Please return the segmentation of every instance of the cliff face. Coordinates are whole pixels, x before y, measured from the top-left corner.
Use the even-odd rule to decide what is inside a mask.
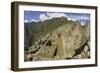
[[[58,60],[67,59],[86,59],[90,58],[90,50],[89,46],[90,36],[90,26],[91,25],[87,24],[83,26],[77,21],[75,22],[71,22],[66,24],[59,27],[58,27],[51,32],[49,32],[44,36],[40,38],[39,37],[31,47],[32,48],[26,51],[25,52],[25,61],[35,61],[50,60],[56,60],[60,59]]]

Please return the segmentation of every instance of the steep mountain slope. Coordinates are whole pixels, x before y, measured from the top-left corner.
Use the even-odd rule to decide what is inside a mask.
[[[56,19],[48,20],[44,22],[35,23],[25,24],[25,28],[28,29],[30,29],[25,32],[25,41],[29,40],[28,41],[28,43],[32,40],[31,45],[29,46],[27,51],[25,51],[25,61],[30,61],[34,60],[35,61],[48,60],[67,59],[85,59],[90,58],[90,48],[88,47],[90,36],[90,24],[87,24],[83,26],[82,27],[79,21],[70,21],[65,18],[54,18]],[[33,36],[32,37],[30,41],[30,37],[29,35]],[[29,32],[27,31],[31,30],[30,31],[32,32]],[[26,33],[26,32],[28,32],[29,33],[28,34]],[[27,38],[29,38],[27,40],[26,38]],[[25,46],[27,45],[26,43]]]
[[[24,36],[25,40],[24,38],[25,42],[24,45],[25,43],[25,47],[29,47],[33,45],[31,44],[34,44],[34,41],[38,38],[45,36],[47,33],[51,32],[55,29],[69,22],[68,21],[66,18],[62,17],[60,18],[54,18],[50,20],[47,20],[43,22],[37,22],[39,23],[33,22],[29,23],[25,23],[25,27],[24,25],[25,31],[24,29],[25,33],[24,31]]]

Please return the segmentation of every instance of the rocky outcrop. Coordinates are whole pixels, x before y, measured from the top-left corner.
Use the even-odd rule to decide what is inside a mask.
[[[86,59],[90,58],[90,50],[89,46],[91,45],[89,45],[90,39],[90,26],[91,25],[87,24],[83,26],[77,21],[75,22],[71,22],[67,24],[61,26],[57,28],[51,32],[50,32],[43,37],[39,38],[34,42],[36,43],[32,45],[28,51],[26,51],[25,52],[25,61],[35,61],[50,60],[55,60],[70,59]],[[27,52],[27,55],[26,53]]]

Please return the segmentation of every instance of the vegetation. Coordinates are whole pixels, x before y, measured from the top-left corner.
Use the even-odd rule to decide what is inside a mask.
[[[66,18],[62,17],[63,18],[54,18],[50,20],[47,20],[43,22],[37,22],[25,23],[24,29],[25,27],[24,34],[24,40],[25,40],[24,44],[27,49],[29,47],[32,46],[32,43],[33,45],[35,40],[44,36],[50,32],[51,32],[55,29],[61,26],[66,24],[67,22],[68,24],[68,20]]]
[[[61,17],[59,18],[55,18],[41,22],[37,22],[25,23],[24,30],[25,28],[24,33],[24,41],[25,39],[24,43],[25,49],[24,54],[25,52],[24,57],[25,57],[24,60],[27,61],[34,61],[51,60],[60,60],[65,59],[63,60],[72,59],[86,59],[90,58],[90,48],[89,44],[90,32],[89,33],[90,28],[89,24],[87,24],[83,26],[82,24],[82,27],[80,21],[74,21],[65,19],[67,18]]]

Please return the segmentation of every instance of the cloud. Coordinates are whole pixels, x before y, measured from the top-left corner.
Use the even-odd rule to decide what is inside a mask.
[[[66,16],[67,19],[70,20],[76,21],[77,19],[69,17],[70,16]]]
[[[47,15],[49,18],[50,19],[60,17],[66,17],[66,14],[62,13],[47,13]]]
[[[48,12],[46,13],[40,14],[39,21],[43,21],[48,20],[54,18],[62,17],[66,17],[66,14],[62,13],[52,13]]]
[[[48,19],[48,18],[45,13],[44,14],[40,14],[39,21],[44,21]]]
[[[72,16],[67,15],[69,14],[62,13],[58,13],[49,12],[41,14],[40,13],[39,21],[43,21],[55,18],[65,17],[66,18],[69,20],[71,20],[75,21],[79,19],[85,19],[83,18],[88,19],[87,17],[79,16],[76,17],[72,15]]]
[[[31,22],[39,22],[39,20],[32,19]]]
[[[28,20],[23,21],[26,23],[28,23]]]
[[[81,25],[84,26],[86,24],[82,22],[81,21]]]

